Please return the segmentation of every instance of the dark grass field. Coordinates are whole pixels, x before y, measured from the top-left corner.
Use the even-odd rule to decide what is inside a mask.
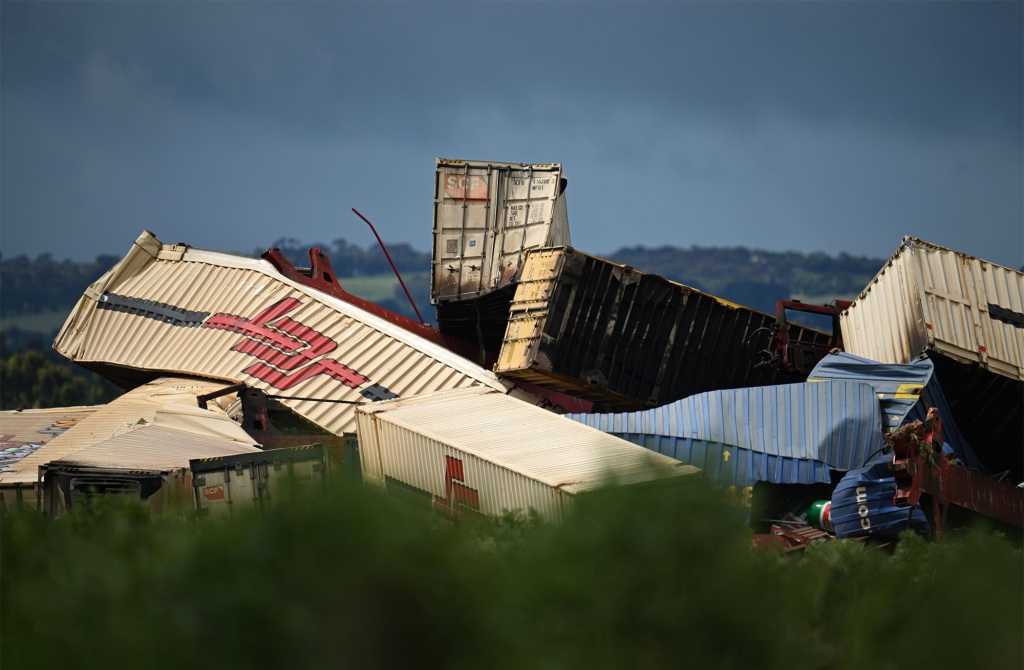
[[[2,517],[0,563],[2,668],[784,668],[977,668],[1018,670],[1024,666],[1024,561],[1018,545],[987,529],[968,530],[938,544],[910,535],[888,549],[844,540],[815,546],[802,555],[782,555],[751,549],[750,531],[715,490],[698,480],[665,489],[600,492],[582,500],[575,515],[563,525],[546,525],[524,514],[452,525],[357,485],[339,486],[329,494],[227,519],[151,516],[143,507],[110,498],[50,522],[32,511]]]

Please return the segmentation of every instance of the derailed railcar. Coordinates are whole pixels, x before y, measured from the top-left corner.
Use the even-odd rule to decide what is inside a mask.
[[[364,482],[393,494],[409,498],[444,515],[476,514],[490,516],[502,514],[506,510],[535,510],[546,520],[559,521],[571,512],[576,496],[609,484],[634,485],[700,472],[697,468],[654,453],[561,416],[487,389],[474,388],[440,392],[412,398],[375,403],[357,408],[360,450]]]
[[[605,411],[622,411],[660,406],[700,392],[799,381],[804,377],[780,378],[772,366],[758,365],[771,341],[776,317],[671,281],[565,247],[528,251],[518,285],[495,372],[504,376],[546,386],[591,400]],[[826,345],[830,335],[795,324],[790,326],[794,339]]]
[[[1016,482],[1024,478],[1024,415],[1020,412],[1024,399],[1024,274],[962,253],[908,236],[871,282],[839,318],[846,352],[884,363],[906,363],[923,354],[931,358],[956,423],[990,472],[1009,471]]]
[[[152,513],[191,509],[191,475],[189,468],[189,458],[261,453],[257,445],[246,445],[234,440],[193,433],[154,424],[150,424],[95,444],[62,458],[51,461],[39,467],[43,509],[48,516],[53,518],[98,495],[121,494],[144,500]]]
[[[258,453],[248,453],[190,460],[189,465],[195,507],[199,513],[230,516],[243,509],[254,507],[262,508],[291,497],[300,491],[307,493],[322,492],[328,482],[328,462],[322,445],[314,444],[305,446],[269,450]]]
[[[758,483],[811,485],[832,483],[832,470],[845,471],[859,467],[884,446],[880,405],[870,384],[853,381],[828,381],[704,392],[657,408],[627,413],[567,414],[568,418],[665,455],[703,467],[709,477],[720,484],[751,488]]]
[[[143,232],[123,260],[87,289],[55,340],[54,348],[67,358],[129,389],[161,375],[174,374],[240,382],[260,389],[315,424],[339,436],[355,429],[354,406],[359,403],[480,384],[507,393],[513,384],[499,380],[495,374],[429,340],[343,300],[285,276],[269,261],[161,243],[150,231]]]
[[[442,333],[472,343],[492,359],[500,349],[517,278],[528,249],[571,244],[565,198],[566,180],[560,164],[523,164],[457,160],[438,158],[435,179],[431,281],[431,301],[436,307],[437,325]]]

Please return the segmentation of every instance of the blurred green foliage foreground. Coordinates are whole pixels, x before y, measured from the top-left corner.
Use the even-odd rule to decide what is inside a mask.
[[[51,522],[31,511],[2,518],[2,668],[9,668],[749,668],[1021,668],[1024,664],[1024,567],[1019,547],[993,532],[967,532],[938,544],[910,535],[889,549],[846,541],[820,544],[803,554],[782,555],[751,549],[750,533],[716,492],[698,480],[669,488],[598,493],[584,499],[569,522],[552,526],[523,515],[452,525],[359,486],[343,487],[326,496],[229,519],[152,517],[140,506],[107,498]]]

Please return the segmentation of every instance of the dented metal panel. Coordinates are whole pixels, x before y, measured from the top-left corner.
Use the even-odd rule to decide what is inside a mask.
[[[627,410],[661,405],[707,390],[755,386],[803,379],[788,377],[781,380],[772,368],[755,366],[771,341],[775,317],[671,281],[565,247],[528,251],[512,305],[507,330],[495,371],[507,377],[544,385],[591,400],[608,410]],[[802,326],[790,325],[793,337],[826,345],[829,335]]]
[[[385,488],[390,493],[409,495],[445,514],[472,513],[495,516],[505,510],[534,508],[548,520],[560,520],[570,510],[573,496],[609,483],[627,485],[698,472],[693,468],[542,409],[488,389],[474,388],[441,392],[413,398],[376,403],[358,408],[360,454],[365,482]]]
[[[0,475],[0,486],[37,482],[39,467],[55,460],[70,458],[75,454],[93,445],[155,422],[157,414],[163,407],[174,404],[195,407],[197,403],[197,396],[210,393],[223,388],[225,383],[216,381],[166,377],[151,382],[126,393],[84,417],[59,435]],[[212,406],[210,412],[216,411]]]
[[[256,446],[243,444],[229,438],[145,423],[40,466],[39,477],[43,485],[44,511],[52,518],[72,506],[77,499],[104,492],[131,493],[148,502],[151,511],[158,513],[167,510],[172,504],[187,504],[191,478],[188,469],[190,458],[246,453],[263,453]]]
[[[522,263],[524,251],[533,248],[571,244],[564,193],[566,184],[560,164],[533,165],[444,159],[438,158],[436,171],[431,282],[431,300],[435,303],[472,299],[511,284]]]
[[[849,353],[885,363],[905,363],[922,354],[945,356],[966,365],[973,365],[1013,379],[1024,381],[1024,273],[1019,272],[910,237],[905,237],[900,247],[848,309],[841,314],[840,320],[845,348]]]
[[[979,457],[993,473],[1007,469],[1019,481],[1024,475],[1024,365],[1024,274],[992,263],[907,236],[898,249],[863,292],[839,318],[846,352],[885,363],[904,363],[926,354],[933,362],[955,422]]]
[[[757,453],[780,457],[777,471],[765,471],[768,481],[776,483],[817,483],[823,472],[820,468],[785,465],[785,459],[816,461],[839,470],[849,470],[861,466],[884,445],[880,404],[870,384],[852,381],[823,381],[818,382],[715,391],[695,395],[658,408],[626,413],[567,414],[569,418],[606,432],[664,452],[668,448],[661,445],[659,439],[699,441],[730,446]],[[792,482],[794,477],[809,477],[806,481]]]
[[[38,496],[37,481],[32,481],[12,482],[4,480],[4,473],[19,467],[23,460],[98,410],[98,406],[6,411],[0,412],[0,510],[10,511],[21,505],[36,507]]]
[[[203,513],[228,516],[247,507],[258,506],[265,507],[285,499],[295,492],[322,490],[326,484],[328,467],[325,451],[320,444],[283,448],[268,451],[191,459],[189,465],[196,509]]]
[[[53,345],[68,359],[129,385],[160,374],[190,375],[240,382],[262,389],[317,425],[335,434],[355,431],[354,407],[365,402],[480,384],[503,392],[509,387],[490,372],[436,344],[353,305],[282,276],[268,261],[182,247],[161,245],[151,233],[145,232],[122,262],[87,289]]]

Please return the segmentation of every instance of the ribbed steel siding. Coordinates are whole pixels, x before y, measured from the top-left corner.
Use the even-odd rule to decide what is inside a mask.
[[[114,270],[92,286],[58,337],[54,348],[78,363],[98,362],[139,369],[240,381],[278,397],[311,398],[316,400],[284,400],[294,411],[335,434],[355,431],[354,405],[386,397],[414,395],[436,390],[481,384],[504,391],[505,385],[492,373],[443,348],[346,303],[285,280],[268,262],[195,249],[178,252],[164,245],[157,257],[142,265],[133,258],[134,275]],[[96,308],[95,303],[105,292],[172,307],[192,314],[192,326],[175,325],[150,316]],[[257,330],[259,326],[303,335],[290,338],[285,364],[299,363],[288,370],[273,365],[274,386],[246,371],[274,353]],[[351,372],[350,378],[360,380],[354,388],[318,368],[326,363],[339,364]],[[248,321],[241,332],[208,326],[216,314],[225,322],[235,316]],[[281,315],[258,324],[260,314],[278,304],[295,304]],[[311,343],[325,337],[337,344],[335,348],[319,354]],[[311,370],[320,372],[290,387],[290,377]],[[146,233],[140,239],[147,244],[156,239]]]
[[[460,461],[464,476],[457,483],[478,492],[481,514],[499,514],[505,509],[525,509],[533,507],[547,519],[560,519],[569,509],[571,495],[603,486],[611,475],[617,484],[625,485],[695,472],[697,470],[536,407],[484,388],[436,393],[420,398],[384,402],[359,408],[359,437],[365,481],[388,487],[389,478],[444,501],[452,497],[446,485],[446,457]]]
[[[563,189],[564,181],[560,164],[531,165],[438,159],[436,171],[431,286],[431,298],[434,303],[472,299],[511,284],[523,261],[525,249],[571,244]]]
[[[638,434],[698,440],[735,446],[755,452],[792,459],[815,460],[840,470],[848,470],[862,465],[872,453],[883,446],[880,407],[871,385],[843,380],[717,391],[700,394],[660,407],[638,412],[611,414],[567,414],[569,418],[614,435]]]
[[[883,431],[888,432],[900,426],[911,411],[918,403],[925,388],[931,381],[934,369],[933,363],[927,359],[916,359],[905,364],[895,363],[881,363],[843,352],[827,354],[813,369],[808,381],[835,380],[857,381],[871,384],[880,400],[882,409]]]
[[[9,411],[0,411],[0,433],[5,437],[0,445],[0,480],[3,476],[2,473],[16,467],[25,458],[84,419],[97,411],[97,406]]]
[[[610,410],[626,410],[661,405],[704,391],[777,383],[773,371],[753,369],[759,352],[768,347],[775,317],[715,297],[673,282],[567,248],[529,251],[517,289],[504,342],[495,371],[505,376],[547,386],[591,400]],[[827,334],[795,325],[792,337],[827,344]]]
[[[615,436],[701,469],[711,480],[723,485],[752,486],[758,482],[766,482],[778,484],[831,484],[830,467],[825,463],[817,460],[801,459],[756,452],[733,445],[698,439],[656,434],[612,432]]]
[[[838,537],[877,537],[895,539],[905,530],[913,530],[924,535],[929,531],[928,521],[921,507],[899,507],[893,503],[896,490],[895,480],[889,467],[889,460],[881,457],[868,466],[847,473],[837,485],[832,494],[831,517]]]
[[[901,246],[852,305],[840,315],[845,350],[850,353],[886,363],[906,363],[921,354],[931,352],[941,354],[962,363],[976,364],[1013,379],[1024,380],[1024,274],[906,236]]]
[[[246,453],[265,453],[254,445],[245,445],[236,441],[197,434],[156,425],[147,425],[86,447],[49,464],[55,467],[71,467],[119,468],[166,471],[188,468],[190,458],[207,458]]]
[[[128,392],[103,406],[51,441],[4,473],[0,480],[4,482],[36,482],[38,473],[38,467],[51,461],[66,458],[81,450],[125,432],[141,420],[147,423],[153,423],[157,411],[162,405],[172,402],[197,405],[196,396],[212,393],[225,387],[223,382],[173,378],[160,379]]]

